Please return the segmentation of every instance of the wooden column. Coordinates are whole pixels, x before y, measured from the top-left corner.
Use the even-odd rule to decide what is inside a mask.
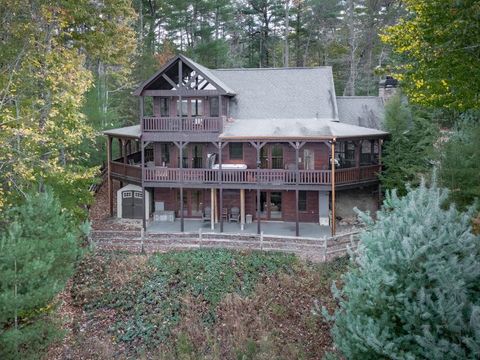
[[[362,140],[355,142],[355,150],[356,148],[355,157],[356,175],[356,180],[359,181],[360,179],[360,164],[361,158]]]
[[[184,206],[183,195],[184,197],[183,190],[184,179],[183,174],[183,150],[184,144],[181,140],[178,144],[179,144],[179,151],[180,171],[180,180],[181,184],[180,189],[180,206],[181,228],[181,232],[184,232]]]
[[[113,187],[111,173],[112,150],[112,139],[109,135],[107,138],[107,182],[109,198],[109,212],[111,218],[113,215]]]
[[[244,230],[245,222],[245,189],[240,189],[240,216],[241,228],[242,232]]]
[[[220,233],[224,232],[223,231],[223,186],[222,184],[223,176],[222,162],[222,158],[223,148],[222,143],[221,140],[218,144],[219,154],[219,200],[220,223]]]
[[[261,229],[260,210],[260,191],[259,174],[258,170],[260,169],[260,151],[262,147],[267,143],[265,142],[249,142],[256,148],[257,154],[256,152],[257,170],[256,178],[257,186],[257,234],[261,234]]]
[[[333,237],[336,233],[335,208],[335,144],[336,140],[337,139],[333,138],[331,146],[331,210],[332,214],[331,231]]]
[[[142,226],[144,231],[146,231],[146,195],[144,183],[145,173],[145,144],[143,140],[141,140],[141,174],[142,178],[141,182],[142,188],[142,201],[143,205],[142,218]]]
[[[295,191],[295,203],[296,225],[296,235],[298,238],[299,234],[299,179],[300,176],[299,171],[299,152],[300,148],[304,146],[306,142],[301,142],[298,141],[294,142],[289,142],[289,143],[295,150],[295,186],[296,184]]]
[[[211,188],[211,220],[210,218],[211,224],[211,230],[214,230],[215,219],[214,215],[215,207],[214,209],[215,199],[215,189],[213,188]]]
[[[214,215],[215,223],[217,224],[219,219],[218,214],[218,198],[217,189],[215,189],[214,194],[214,200],[215,208]]]

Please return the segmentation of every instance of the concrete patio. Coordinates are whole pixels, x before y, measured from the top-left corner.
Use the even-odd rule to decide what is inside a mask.
[[[271,221],[261,221],[261,230],[265,235],[284,236],[295,236],[295,222]],[[331,235],[329,226],[321,226],[315,223],[299,223],[300,237],[320,238]],[[205,222],[195,219],[185,219],[184,224],[184,232],[191,233],[198,233],[201,229],[203,233],[220,233],[220,223],[215,224],[214,230],[211,229],[210,222]],[[180,225],[180,220],[178,218],[173,222],[151,222],[147,228],[147,233],[177,233],[181,232]],[[231,234],[241,234],[246,235],[248,234],[257,235],[257,223],[255,222],[249,224],[245,224],[245,229],[241,231],[240,224],[224,222],[224,233]],[[337,234],[350,231],[351,227],[341,226],[337,226]]]

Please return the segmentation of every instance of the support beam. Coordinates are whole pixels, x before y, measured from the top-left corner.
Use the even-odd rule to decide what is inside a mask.
[[[289,143],[295,150],[295,181],[296,185],[295,192],[295,204],[296,224],[295,228],[296,230],[296,234],[297,238],[300,234],[299,233],[299,176],[300,178],[299,169],[299,152],[300,148],[304,146],[306,142],[301,142],[297,141],[295,142],[289,142]]]
[[[112,139],[109,135],[107,138],[107,184],[108,188],[109,204],[109,212],[111,218],[113,215],[113,186],[111,174],[112,149]]]
[[[210,218],[211,226],[211,230],[214,230],[215,219],[214,215],[215,207],[214,209],[215,197],[215,189],[213,188],[211,188],[211,207],[210,205],[211,211],[211,220]]]
[[[219,202],[220,222],[220,233],[223,233],[223,188],[222,184],[223,176],[222,162],[222,158],[223,148],[221,140],[218,144],[219,154]]]
[[[380,166],[380,172],[382,172],[382,151],[383,139],[378,139],[378,163]],[[383,197],[381,185],[381,183],[379,180],[378,185],[378,208],[380,209],[382,205],[383,201]],[[373,156],[373,146],[372,148],[372,158]]]
[[[181,179],[180,180],[182,185],[180,188],[180,204],[181,228],[181,232],[184,232],[184,213],[183,184],[183,155],[183,148],[184,146],[182,141],[180,141],[179,144],[179,151],[180,171],[180,175]]]
[[[245,189],[240,189],[240,217],[241,229],[243,232],[245,225]]]
[[[145,187],[144,183],[145,173],[145,145],[143,139],[141,142],[141,174],[142,178],[141,182],[142,186],[142,202],[143,206],[142,217],[142,226],[145,233],[146,230],[146,200]]]
[[[331,192],[331,210],[332,214],[331,225],[331,233],[333,237],[336,233],[336,229],[335,210],[335,141],[336,141],[335,137],[332,141],[331,148],[331,187],[332,185]]]
[[[260,236],[261,230],[260,209],[260,189],[259,180],[257,176],[257,209],[256,213],[257,217],[257,234],[259,234]],[[250,142],[256,149],[256,153],[257,169],[260,169],[260,151],[262,147],[267,143],[265,142],[256,142],[252,141]]]

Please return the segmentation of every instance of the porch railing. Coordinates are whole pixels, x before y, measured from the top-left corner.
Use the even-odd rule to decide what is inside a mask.
[[[191,184],[208,183],[215,184],[221,182],[225,184],[257,184],[255,183],[274,185],[295,185],[297,182],[296,170],[268,169],[238,169],[232,170],[223,169],[221,175],[219,169],[190,168],[144,167],[144,179],[145,183],[180,183]],[[336,184],[346,184],[372,180],[376,179],[380,168],[379,164],[365,167],[336,170],[335,175],[335,180]],[[298,175],[298,184],[303,185],[327,185],[331,184],[331,170],[299,170]],[[132,177],[141,180],[141,166],[131,165],[115,162],[111,162],[111,170],[113,174]]]
[[[194,117],[190,118],[178,117],[144,117],[142,121],[142,129],[146,132],[221,132],[223,128],[223,119],[220,117]]]

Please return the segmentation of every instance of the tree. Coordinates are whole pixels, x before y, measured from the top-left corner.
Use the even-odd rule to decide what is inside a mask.
[[[78,237],[79,233],[69,215],[60,206],[58,199],[53,196],[51,191],[28,195],[24,203],[9,210],[6,217],[7,224],[2,231],[0,242],[0,359],[34,357],[38,356],[37,350],[56,333],[47,322],[47,314],[55,295],[63,289],[68,278],[72,275],[75,262],[79,254]]]
[[[480,134],[480,122],[478,116],[478,112],[470,112],[463,114],[456,128],[451,133],[447,133],[448,139],[442,148],[442,155],[440,163],[440,180],[442,185],[450,189],[450,199],[457,204],[461,209],[470,206],[476,199],[480,199],[480,148],[479,144]]]
[[[446,209],[442,207],[448,196],[448,191],[437,187],[435,183],[427,188],[424,183],[415,190],[410,189],[407,195],[401,198],[393,191],[387,195],[383,208],[378,214],[376,223],[366,214],[360,215],[368,225],[366,231],[362,233],[356,263],[343,278],[344,286],[340,292],[333,287],[339,300],[339,308],[336,312],[333,333],[336,345],[347,359],[477,359],[480,355],[480,236],[471,233],[472,208],[463,214],[453,207]]]
[[[480,27],[477,20],[480,15],[480,8],[477,0],[454,1],[446,0],[405,0],[408,14],[400,20],[397,25],[388,28],[382,39],[387,43],[392,46],[394,51],[400,58],[400,63],[396,68],[396,77],[402,80],[402,86],[411,100],[418,104],[435,107],[443,107],[463,111],[467,109],[478,109],[480,105],[478,98],[480,91],[480,69],[477,65],[480,58],[480,47],[478,43],[480,36]]]
[[[436,141],[438,132],[435,125],[425,116],[417,110],[411,108],[402,100],[400,96],[396,96],[390,100],[386,107],[385,120],[385,129],[391,134],[385,145],[385,151],[382,160],[384,166],[384,170],[380,177],[382,184],[386,190],[397,189],[398,195],[404,195],[406,192],[406,182],[417,186],[422,176],[428,174],[432,168],[434,156],[434,141]]]

